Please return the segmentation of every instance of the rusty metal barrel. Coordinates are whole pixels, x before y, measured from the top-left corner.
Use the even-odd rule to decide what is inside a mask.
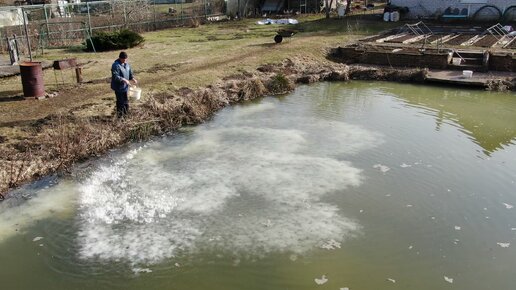
[[[24,97],[40,97],[45,96],[45,92],[43,76],[43,72],[41,62],[22,62],[20,66],[21,79],[23,88]]]

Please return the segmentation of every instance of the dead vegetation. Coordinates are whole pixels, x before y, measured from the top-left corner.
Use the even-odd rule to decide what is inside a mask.
[[[504,92],[514,90],[516,90],[516,78],[515,78],[511,80],[490,80],[487,84],[487,90],[490,91],[495,91]]]

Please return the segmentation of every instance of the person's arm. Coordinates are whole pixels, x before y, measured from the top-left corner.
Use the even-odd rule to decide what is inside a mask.
[[[129,80],[134,82],[134,84],[137,84],[137,80],[135,79],[133,75],[132,69],[130,66],[129,73]]]

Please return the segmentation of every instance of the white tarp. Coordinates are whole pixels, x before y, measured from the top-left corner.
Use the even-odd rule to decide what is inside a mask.
[[[266,18],[268,19],[261,20],[256,23],[260,25],[277,24],[297,24],[299,23],[298,20],[294,19],[274,19]]]

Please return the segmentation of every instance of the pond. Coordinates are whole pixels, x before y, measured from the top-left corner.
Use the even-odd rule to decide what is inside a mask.
[[[390,83],[357,81],[348,83],[324,83],[299,87],[290,95],[277,98],[270,97],[224,109],[202,126],[184,128],[174,134],[114,151],[101,159],[76,166],[71,176],[64,178],[49,177],[13,192],[12,197],[0,204],[0,279],[2,289],[417,289],[514,289],[516,285],[516,132],[516,98],[514,94]]]

